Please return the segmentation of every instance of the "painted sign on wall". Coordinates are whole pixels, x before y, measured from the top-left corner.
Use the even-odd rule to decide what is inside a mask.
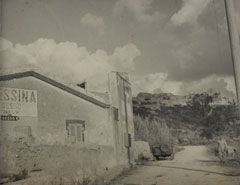
[[[0,115],[4,115],[21,116],[29,116],[36,117],[37,115],[37,91],[35,90],[21,89],[14,88],[0,87]]]

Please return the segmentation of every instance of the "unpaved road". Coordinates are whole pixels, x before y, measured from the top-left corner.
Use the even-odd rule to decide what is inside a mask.
[[[186,146],[184,150],[180,152],[175,155],[175,159],[171,161],[153,161],[146,164],[138,167],[127,174],[123,176],[116,180],[113,184],[116,185],[240,185],[240,168],[227,167],[220,164],[218,158],[214,156],[210,156],[207,152],[206,146]]]

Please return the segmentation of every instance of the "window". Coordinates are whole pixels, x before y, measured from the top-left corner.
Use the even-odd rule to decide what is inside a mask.
[[[113,115],[114,113],[113,117],[114,115],[114,120],[117,121],[119,121],[118,110],[117,108],[113,108]]]
[[[83,142],[84,140],[84,134],[85,126],[85,122],[81,120],[67,120],[66,123],[66,127],[69,139],[70,137],[74,143],[77,142]]]

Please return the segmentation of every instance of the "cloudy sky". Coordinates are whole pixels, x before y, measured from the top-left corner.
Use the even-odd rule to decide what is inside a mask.
[[[230,97],[234,96],[233,72],[231,63],[223,0],[2,0],[2,35],[0,47],[0,56],[2,60],[1,68],[13,68],[17,66],[33,65],[60,76],[74,83],[88,81],[90,88],[101,91],[105,90],[103,88],[106,74],[111,71],[123,71],[129,73],[134,93],[143,92],[170,92],[176,94],[182,94],[205,91],[212,88]],[[240,1],[235,0],[236,16],[240,31]]]

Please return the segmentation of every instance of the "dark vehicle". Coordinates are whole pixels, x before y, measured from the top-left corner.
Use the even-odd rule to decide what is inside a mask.
[[[164,159],[168,159],[173,160],[174,158],[174,151],[172,146],[171,145],[164,144],[157,146],[153,146],[152,148],[152,152],[153,156],[157,159],[155,160]]]

